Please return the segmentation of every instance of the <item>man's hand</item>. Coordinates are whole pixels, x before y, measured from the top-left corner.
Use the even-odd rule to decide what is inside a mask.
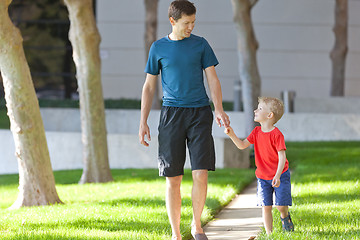
[[[149,144],[146,140],[145,142],[145,135],[147,136],[147,140],[150,141],[151,141],[150,130],[148,125],[146,124],[141,124],[139,128],[139,142],[143,145],[147,147],[149,146]]]
[[[230,122],[229,117],[224,111],[215,111],[215,120],[219,127],[224,126],[226,128],[230,126]]]

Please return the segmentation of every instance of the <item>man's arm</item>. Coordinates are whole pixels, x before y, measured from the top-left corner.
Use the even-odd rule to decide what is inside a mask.
[[[211,95],[211,98],[214,105],[215,111],[215,119],[220,128],[221,126],[221,121],[225,127],[229,127],[230,123],[228,115],[224,112],[222,102],[222,95],[220,82],[217,76],[214,66],[210,66],[205,69],[205,73],[209,87]]]
[[[280,177],[284,168],[286,159],[286,155],[285,150],[280,150],[278,153],[279,160],[278,165],[277,171],[273,179],[272,183],[273,187],[279,187],[280,185]]]
[[[147,121],[150,111],[154,94],[156,88],[157,80],[157,75],[154,75],[148,74],[147,73],[145,82],[143,86],[142,92],[141,105],[141,116],[139,130],[139,140],[141,144],[145,146],[149,146],[149,143],[145,141],[145,135],[147,136],[147,140],[151,142],[150,130]]]

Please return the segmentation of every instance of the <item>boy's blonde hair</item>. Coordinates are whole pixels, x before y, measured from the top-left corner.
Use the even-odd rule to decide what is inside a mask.
[[[261,102],[267,105],[272,113],[274,114],[274,124],[280,120],[284,112],[284,105],[282,101],[280,99],[271,97],[259,97],[258,100],[259,104]]]

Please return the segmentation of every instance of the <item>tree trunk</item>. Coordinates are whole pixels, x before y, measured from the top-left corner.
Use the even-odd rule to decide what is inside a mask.
[[[145,11],[146,15],[145,22],[145,33],[144,37],[146,61],[148,58],[148,56],[151,45],[157,38],[157,27],[158,23],[157,19],[158,5],[158,1],[160,0],[144,0],[145,6]],[[159,92],[159,81],[156,86],[152,105],[152,109],[160,109]]]
[[[336,0],[335,11],[335,24],[333,30],[335,37],[335,44],[330,54],[330,57],[332,61],[332,71],[331,92],[331,96],[344,96],[345,82],[345,67],[346,57],[348,49],[347,42],[348,17],[348,0]]]
[[[237,42],[238,46],[239,68],[239,73],[242,89],[243,102],[245,115],[246,135],[250,134],[254,127],[254,115],[253,111],[257,108],[257,99],[260,95],[261,91],[261,81],[257,65],[256,52],[258,48],[258,45],[253,28],[251,17],[251,8],[256,4],[257,0],[252,1],[248,0],[232,0],[234,20],[237,30],[238,41]]]
[[[73,52],[73,57],[76,67],[76,73],[79,89],[82,135],[84,168],[80,183],[99,182],[108,182],[113,180],[110,169],[108,157],[107,137],[105,119],[105,114],[103,96],[101,82],[101,65],[99,53],[100,36],[96,25],[93,8],[93,0],[64,0],[69,12],[70,24],[69,38],[72,44]]]
[[[12,0],[0,0],[0,70],[2,75],[4,87],[6,103],[16,150],[16,155],[19,167],[19,194],[17,199],[11,208],[19,208],[25,206],[34,206],[61,203],[57,193],[48,150],[45,133],[38,102],[35,92],[28,65],[24,53],[22,43],[22,38],[19,30],[14,26],[9,17],[8,12],[8,7]]]

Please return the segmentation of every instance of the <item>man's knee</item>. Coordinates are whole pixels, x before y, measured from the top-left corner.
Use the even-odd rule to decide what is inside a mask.
[[[208,170],[193,170],[192,172],[193,182],[206,183],[207,183],[208,177]]]
[[[182,179],[182,175],[178,176],[172,177],[166,177],[166,184],[168,188],[180,188],[181,183]]]

